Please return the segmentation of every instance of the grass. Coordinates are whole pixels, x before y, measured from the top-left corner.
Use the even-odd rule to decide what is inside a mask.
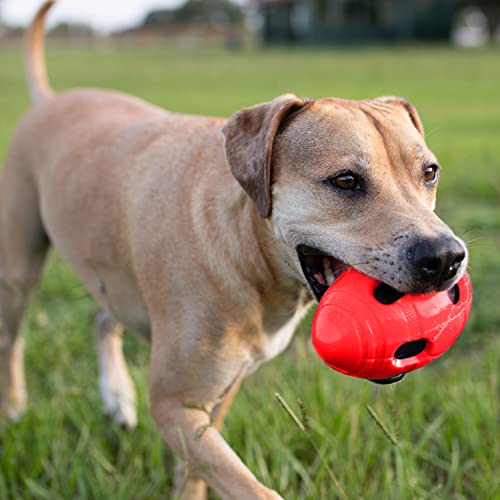
[[[329,468],[349,498],[379,499],[440,498],[468,498],[495,499],[500,497],[500,437],[498,427],[500,344],[499,284],[500,272],[500,70],[498,49],[463,51],[441,47],[228,52],[157,49],[52,49],[48,62],[52,81],[58,89],[79,86],[100,86],[121,89],[177,111],[225,116],[241,107],[290,91],[309,97],[331,95],[357,99],[387,94],[404,95],[417,106],[428,132],[428,142],[444,166],[437,212],[470,243],[471,261],[470,271],[475,288],[473,312],[465,331],[448,354],[434,364],[407,377],[404,383],[384,388],[334,373],[313,354],[308,337],[310,317],[301,325],[291,349],[248,379],[237,397],[223,433],[255,474],[288,499],[330,499],[340,497]],[[96,306],[73,274],[56,255],[52,255],[24,326],[27,341],[26,366],[30,403],[26,416],[15,424],[0,423],[0,499],[162,499],[171,489],[173,458],[155,430],[147,409],[147,370],[148,346],[130,335],[126,339],[126,352],[139,395],[139,428],[128,433],[101,416],[96,380],[97,368],[91,332]],[[0,158],[16,122],[29,105],[23,79],[21,52],[0,49]],[[302,414],[296,397],[304,401],[311,432],[304,433],[285,413],[273,396],[278,391],[296,414]]]

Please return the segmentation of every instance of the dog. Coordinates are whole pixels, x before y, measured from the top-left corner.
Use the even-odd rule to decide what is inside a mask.
[[[0,180],[0,251],[1,379],[0,406],[2,413],[16,419],[26,406],[20,323],[51,243],[75,271],[102,309],[95,324],[100,371],[100,389],[105,409],[117,422],[133,427],[136,422],[134,389],[121,350],[123,326],[151,340],[150,399],[151,414],[162,436],[181,459],[176,470],[175,495],[198,499],[205,498],[207,484],[224,499],[282,498],[257,480],[218,432],[242,378],[285,349],[310,303],[318,299],[349,265],[405,293],[422,293],[447,289],[460,279],[468,265],[466,245],[433,213],[440,167],[425,142],[423,126],[414,107],[403,98],[387,97],[358,101],[330,98],[307,100],[290,94],[238,111],[229,119],[174,114],[118,92],[90,89],[70,90],[54,96],[45,73],[43,50],[44,19],[54,0],[42,5],[28,32],[27,74],[34,105],[15,129]]]

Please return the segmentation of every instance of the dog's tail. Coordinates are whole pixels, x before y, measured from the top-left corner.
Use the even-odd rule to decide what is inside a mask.
[[[27,32],[26,57],[26,74],[29,88],[33,101],[37,102],[52,96],[53,92],[48,81],[44,53],[44,23],[46,15],[56,0],[47,0],[39,9]]]

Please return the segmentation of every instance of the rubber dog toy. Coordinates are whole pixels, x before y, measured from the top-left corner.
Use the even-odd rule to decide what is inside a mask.
[[[326,291],[319,304],[312,323],[312,342],[319,356],[332,368],[346,375],[368,379],[380,383],[391,383],[402,379],[407,372],[420,368],[437,358],[450,348],[462,331],[470,313],[472,302],[472,284],[467,274],[453,287],[447,291],[417,295],[403,295],[387,285],[350,268]]]

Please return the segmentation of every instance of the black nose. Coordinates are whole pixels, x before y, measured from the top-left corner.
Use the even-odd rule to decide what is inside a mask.
[[[422,280],[427,281],[433,281],[437,283],[441,283],[453,278],[457,273],[465,256],[465,249],[461,243],[454,238],[441,238],[432,240],[419,240],[412,248],[411,253],[413,257],[414,265]]]

